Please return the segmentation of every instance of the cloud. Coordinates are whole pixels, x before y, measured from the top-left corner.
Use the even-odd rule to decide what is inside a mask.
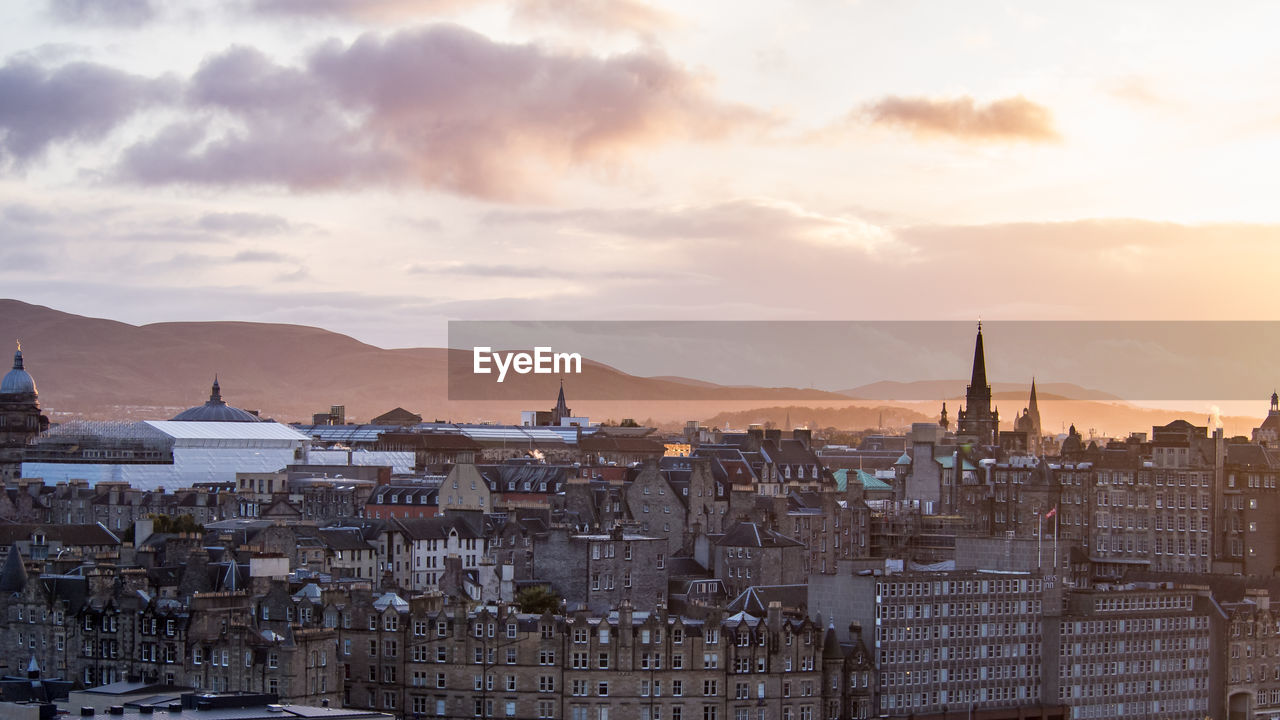
[[[512,20],[514,24],[554,26],[583,31],[628,32],[651,34],[677,26],[678,22],[673,16],[640,0],[494,0],[253,0],[248,7],[253,12],[263,15],[290,18],[322,18],[365,22],[400,23],[417,19],[438,18],[483,5],[506,5],[510,7]]]
[[[1020,95],[993,101],[981,106],[968,96],[949,99],[936,99],[887,96],[863,108],[862,114],[870,123],[905,129],[918,135],[949,137],[969,141],[1017,141],[1044,142],[1057,140],[1059,136],[1053,124],[1052,114],[1049,109]]]
[[[147,23],[155,17],[156,11],[150,0],[49,0],[49,12],[58,20],[72,24],[107,25],[121,27],[134,27]]]
[[[447,275],[462,275],[497,278],[552,279],[569,279],[579,274],[542,266],[507,264],[457,263],[446,263],[437,265],[412,264],[405,270],[410,274]]]
[[[87,141],[100,139],[138,111],[173,97],[176,86],[171,80],[146,78],[94,63],[76,62],[49,69],[26,61],[12,61],[0,68],[0,155],[22,164],[38,156],[52,144],[65,141]]]
[[[763,115],[751,109],[714,100],[705,80],[651,49],[603,58],[552,52],[534,45],[502,44],[457,26],[439,25],[387,35],[365,34],[349,45],[332,40],[313,52],[304,67],[283,67],[252,48],[234,48],[205,62],[189,84],[186,98],[194,107],[218,113],[222,121],[191,119],[177,123],[126,150],[119,167],[122,177],[146,184],[272,184],[301,191],[379,185],[413,185],[491,199],[526,199],[545,194],[554,177],[571,168],[623,162],[639,149],[677,140],[710,140],[764,122]]]
[[[231,262],[236,263],[267,263],[288,262],[292,260],[286,254],[270,251],[244,250],[237,253],[231,258]]]
[[[252,12],[268,15],[276,15],[290,18],[305,17],[348,19],[389,22],[415,18],[436,16],[478,4],[483,0],[253,0],[248,7]]]
[[[485,222],[494,225],[526,223],[572,228],[589,233],[641,238],[646,242],[716,241],[727,246],[800,242],[826,248],[841,248],[868,251],[883,247],[892,239],[887,230],[856,218],[811,211],[795,204],[769,199],[741,199],[708,205],[602,210],[587,209],[556,212],[494,212],[485,217]]]
[[[676,27],[680,24],[675,17],[646,3],[629,0],[522,0],[516,3],[514,10],[514,19],[519,22],[561,26],[580,31],[601,31],[618,32],[631,31],[650,35]]]
[[[216,212],[202,215],[196,222],[197,226],[205,230],[241,236],[271,235],[283,233],[291,229],[291,225],[285,218],[275,215],[245,212]]]
[[[57,219],[55,214],[47,210],[23,203],[15,203],[4,206],[0,211],[0,215],[6,220],[18,225],[46,225]]]

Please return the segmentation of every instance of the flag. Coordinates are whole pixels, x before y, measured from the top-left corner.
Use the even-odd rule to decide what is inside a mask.
[[[1052,509],[1045,514],[1045,519],[1047,519],[1055,516],[1057,511],[1056,504]]]

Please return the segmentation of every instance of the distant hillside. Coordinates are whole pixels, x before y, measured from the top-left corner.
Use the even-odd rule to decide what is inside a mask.
[[[816,428],[834,427],[843,430],[884,429],[890,432],[904,429],[914,422],[938,422],[940,405],[933,403],[887,403],[873,406],[852,404],[831,407],[795,405],[748,408],[717,413],[703,419],[703,425],[740,429],[752,424],[770,423],[784,429],[788,417],[792,426]],[[1073,423],[1087,439],[1092,432],[1100,436],[1125,436],[1132,432],[1150,433],[1152,427],[1183,418],[1198,425],[1211,425],[1210,419],[1199,413],[1185,411],[1148,409],[1120,403],[1050,399],[1040,401],[1042,431],[1048,435],[1062,433]],[[1244,416],[1223,416],[1222,420],[1227,435],[1249,435],[1251,429],[1260,423],[1260,418]],[[1001,429],[1012,430],[1014,415],[1002,413]],[[956,420],[957,403],[948,405],[952,427]]]
[[[849,405],[840,407],[778,406],[719,413],[703,421],[704,425],[720,428],[742,429],[752,424],[769,424],[784,429],[789,429],[786,424],[789,418],[791,427],[825,428],[830,427],[846,430],[854,430],[872,428],[899,429],[909,427],[912,423],[936,421],[936,417],[931,418],[923,413],[899,406],[880,405],[876,406]]]
[[[226,402],[284,421],[305,420],[335,404],[346,405],[348,417],[360,422],[400,405],[433,420],[518,422],[520,409],[550,409],[559,387],[559,378],[545,375],[509,377],[502,386],[469,374],[469,353],[454,366],[465,374],[455,378],[454,395],[465,399],[450,399],[448,350],[435,348],[385,350],[320,328],[283,324],[232,322],[162,323],[140,326],[76,315],[13,300],[0,300],[0,337],[22,340],[27,368],[37,380],[41,403],[54,421],[75,417],[101,419],[162,419],[207,399],[213,378],[218,374]],[[588,360],[581,375],[569,377],[566,389],[572,410],[601,419],[631,417],[672,423],[759,401],[842,401],[843,396],[811,389],[731,388],[693,380],[640,378]],[[7,366],[8,351],[0,351],[0,362]]]
[[[520,410],[551,408],[559,388],[559,378],[548,374],[511,377],[501,386],[469,374],[469,353],[453,369],[462,373],[449,388],[449,350],[434,348],[385,350],[320,328],[281,324],[230,322],[163,323],[140,326],[80,316],[12,300],[0,300],[0,340],[22,340],[27,367],[37,381],[42,406],[55,422],[72,418],[109,419],[163,419],[206,400],[214,374],[218,374],[226,402],[284,421],[305,420],[335,404],[346,405],[348,418],[362,422],[400,405],[430,420],[518,422]],[[885,426],[896,427],[937,419],[941,398],[947,398],[954,419],[964,382],[878,383],[847,391],[857,396],[900,395],[902,385],[927,394],[923,401],[855,400],[846,395],[809,389],[730,387],[684,377],[643,378],[587,360],[583,374],[566,378],[566,398],[573,411],[600,421],[629,419],[671,427],[696,418],[740,428],[755,421],[783,424],[789,411],[793,423],[856,429],[877,427],[883,412]],[[1204,424],[1203,413],[1146,410],[1110,400],[1060,400],[1064,397],[1095,397],[1101,394],[1062,382],[1038,385],[1045,431],[1056,431],[1073,421],[1080,429],[1119,434],[1182,417]],[[997,383],[994,399],[1009,423],[1026,402],[1026,387]],[[1227,434],[1247,434],[1257,419],[1226,417]],[[10,351],[0,344],[0,372],[7,370]]]

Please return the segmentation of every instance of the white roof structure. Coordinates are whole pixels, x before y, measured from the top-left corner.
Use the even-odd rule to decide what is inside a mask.
[[[159,488],[171,490],[190,487],[197,482],[234,482],[237,472],[276,472],[291,464],[305,463],[309,437],[287,425],[271,422],[248,423],[233,422],[146,421],[125,426],[114,424],[108,427],[112,437],[132,437],[154,438],[157,432],[172,443],[173,464],[25,462],[22,471],[23,477],[42,478],[49,484],[73,480],[86,480],[92,485],[106,481],[124,481],[137,488],[152,490]],[[91,433],[94,427],[82,425],[77,430]]]
[[[278,447],[284,444],[294,444],[308,441],[308,436],[287,425],[273,422],[250,423],[232,422],[156,421],[144,421],[145,425],[149,426],[174,439],[176,447],[189,446],[216,446],[217,441],[234,441],[237,447],[247,447],[246,443],[261,443],[260,447]]]
[[[308,464],[317,465],[387,466],[391,467],[393,473],[404,474],[413,472],[415,464],[415,455],[414,451],[311,450],[308,455]]]

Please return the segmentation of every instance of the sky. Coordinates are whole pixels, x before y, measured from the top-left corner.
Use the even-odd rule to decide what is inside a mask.
[[[1280,213],[1274,172],[1280,164],[1279,4],[943,2],[816,0],[688,3],[604,0],[50,0],[0,4],[0,296],[137,324],[181,320],[244,320],[317,325],[384,347],[444,346],[448,320],[1276,319],[1274,280],[1280,261]]]

